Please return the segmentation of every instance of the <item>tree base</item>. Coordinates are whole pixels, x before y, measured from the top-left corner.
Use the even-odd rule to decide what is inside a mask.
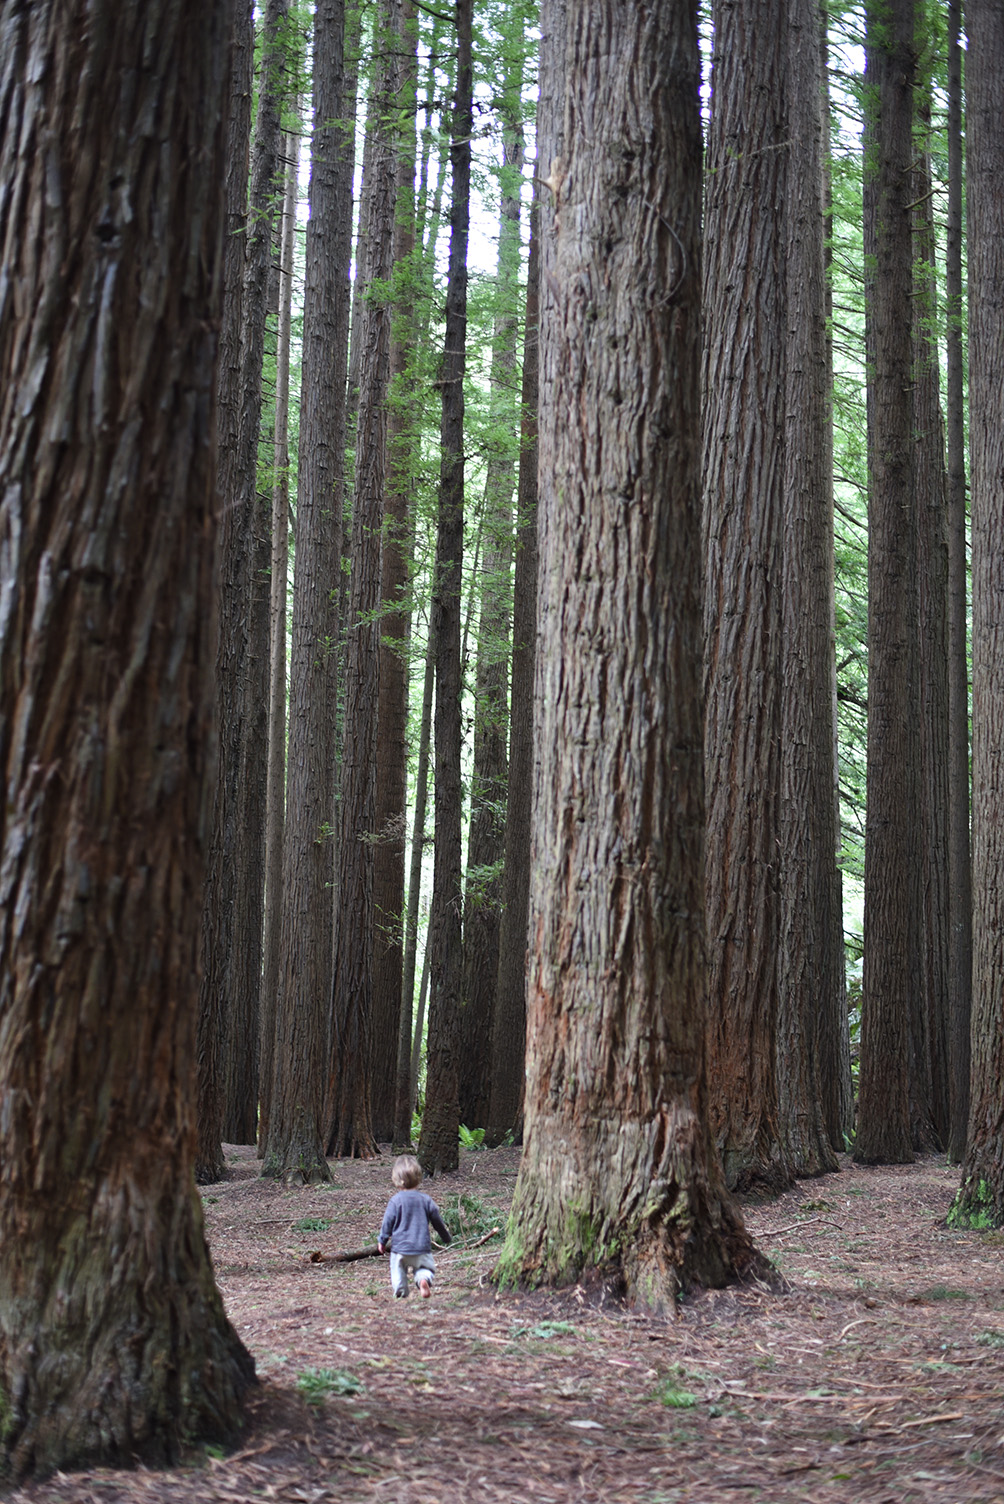
[[[960,1188],[946,1217],[946,1225],[953,1229],[987,1230],[1004,1227],[1004,1195],[995,1191],[988,1181],[981,1177],[968,1177]]]

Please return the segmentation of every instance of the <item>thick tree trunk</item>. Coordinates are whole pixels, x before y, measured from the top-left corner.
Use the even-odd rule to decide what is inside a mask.
[[[374,69],[368,112],[361,190],[368,238],[359,253],[364,269],[357,281],[358,415],[345,659],[344,720],[339,811],[338,872],[332,1005],[331,1079],[328,1109],[329,1154],[369,1157],[377,1153],[372,1120],[374,906],[373,901],[373,848],[380,835],[375,823],[377,737],[380,678],[382,524],[388,475],[387,400],[390,376],[391,302],[383,290],[392,273],[397,179],[397,101],[396,20],[401,0],[381,0],[375,16]],[[396,1035],[396,1020],[385,1068],[390,1072]]]
[[[695,13],[687,0],[657,6],[585,0],[568,11],[564,154],[547,172],[558,215],[551,330],[554,381],[542,383],[541,450],[540,578],[526,1143],[499,1279],[519,1283],[605,1281],[651,1309],[670,1309],[682,1283],[724,1283],[752,1261],[750,1241],[721,1181],[708,1122],[705,1077],[700,539],[700,173],[699,69]]]
[[[242,328],[242,407],[240,427],[240,512],[244,516],[248,555],[244,627],[243,709],[235,845],[228,856],[236,869],[231,957],[227,971],[227,1081],[224,1137],[227,1142],[254,1144],[257,1138],[259,1021],[262,951],[268,741],[270,516],[270,498],[257,485],[258,449],[262,407],[262,366],[277,203],[281,204],[281,112],[285,86],[286,37],[284,33],[290,0],[269,0],[263,17],[262,54],[251,170]]]
[[[332,680],[338,632],[337,601],[340,555],[351,228],[353,137],[340,123],[354,108],[346,82],[344,0],[318,0],[314,25],[314,128],[307,237],[299,475],[293,594],[286,819],[283,853],[281,953],[271,1114],[263,1172],[292,1182],[326,1180],[324,1100],[328,1069],[328,1013],[331,991],[334,776],[335,705]]]
[[[458,1165],[459,1015],[462,972],[461,880],[462,876],[461,705],[461,585],[464,495],[464,393],[467,303],[467,255],[470,214],[471,133],[473,128],[472,57],[473,0],[456,0],[457,70],[450,152],[452,172],[451,231],[442,376],[441,462],[433,614],[436,649],[435,742],[435,851],[432,908],[430,918],[431,982],[426,1095],[419,1156],[426,1173],[454,1171]]]
[[[777,84],[784,75],[785,0],[721,0],[714,10],[715,38],[705,217],[704,496],[707,843],[706,890],[709,957],[709,1074],[712,1120],[729,1185],[744,1186],[758,1182],[781,1188],[791,1179],[777,1097],[776,1063],[780,880],[778,845],[780,763],[785,281],[779,238],[788,154],[783,90]]]
[[[396,283],[390,353],[390,388],[392,396],[387,429],[388,465],[384,504],[381,595],[381,626],[376,767],[375,826],[378,836],[373,855],[374,940],[373,945],[373,1033],[372,1104],[374,1128],[378,1142],[394,1138],[398,1048],[401,1026],[404,929],[410,613],[406,601],[411,580],[412,540],[411,506],[416,457],[413,436],[414,394],[406,389],[416,321],[410,303],[415,241],[415,109],[418,64],[416,15],[410,0],[403,0],[396,12],[397,69],[394,92],[400,123],[395,135],[397,166],[393,259]]]
[[[0,233],[14,297],[0,299],[0,748],[5,794],[0,821],[0,1372],[3,1468],[15,1477],[90,1464],[173,1460],[187,1441],[233,1437],[254,1364],[226,1319],[213,1279],[195,1184],[195,1078],[200,918],[211,785],[216,530],[213,459],[225,111],[232,15],[228,4],[0,4],[5,63],[0,84]]]
[[[216,681],[219,707],[217,772],[202,915],[204,961],[200,999],[198,1035],[199,1108],[196,1177],[200,1183],[212,1183],[224,1175],[222,1140],[225,1108],[227,979],[232,949],[232,925],[236,867],[232,858],[235,842],[239,762],[243,621],[247,566],[242,514],[234,502],[239,490],[239,429],[242,399],[241,337],[251,120],[254,40],[253,6],[241,0],[236,5],[229,91],[222,316],[218,383],[217,500],[219,561]]]
[[[503,854],[508,783],[507,730],[513,505],[516,474],[514,442],[519,432],[517,365],[519,278],[521,254],[520,207],[524,137],[521,117],[523,68],[522,38],[503,82],[503,152],[496,291],[497,307],[489,378],[493,449],[488,455],[485,497],[485,539],[480,585],[480,606],[475,693],[474,751],[463,933],[461,1122],[484,1128],[489,1104],[492,1035],[498,974]]]
[[[281,923],[282,853],[285,807],[287,605],[289,552],[289,455],[288,432],[291,321],[299,156],[299,132],[291,129],[285,136],[285,182],[279,267],[280,271],[274,447],[270,589],[270,659],[266,837],[266,876],[260,1021],[259,1111],[259,1154],[263,1153],[268,1133],[274,1063],[275,1008],[279,979]]]
[[[914,1068],[915,1095],[920,1098],[914,1118],[928,1129],[916,1147],[946,1146],[949,1138],[950,896],[949,690],[948,545],[944,431],[940,400],[937,272],[930,161],[926,145],[931,132],[930,99],[924,98],[918,111],[919,151],[913,175],[914,229],[914,354],[913,393],[918,556],[917,561],[918,597],[921,860],[923,942],[921,956],[922,990],[917,1000],[924,1028],[914,1032],[925,1039],[928,1053],[922,1071]]]
[[[537,188],[531,208],[522,385],[522,413],[514,592],[508,794],[507,798],[497,992],[492,1035],[491,1084],[486,1142],[494,1147],[510,1136],[520,1142],[522,1134],[526,1012],[526,975],[530,871],[531,811],[533,779],[533,692],[535,653],[537,572],[537,418],[539,362],[539,274],[540,248]]]
[[[836,806],[834,796],[834,543],[823,220],[822,99],[818,0],[788,0],[785,63],[788,147],[784,203],[785,325],[784,518],[782,534],[781,734],[779,824],[780,908],[776,1058],[779,1129],[792,1172],[801,1177],[838,1169],[823,1108],[824,1080],[839,1081],[846,1017],[842,917],[838,906]]]
[[[973,953],[972,1100],[961,1187],[949,1217],[950,1225],[1004,1226],[1004,938],[1000,874],[1004,860],[1004,770],[1000,754],[1004,709],[1004,516],[1000,504],[1000,479],[1004,469],[1004,349],[1000,336],[1000,310],[1004,302],[1004,201],[999,190],[1004,162],[1004,3],[1000,0],[969,0],[966,10],[968,33],[967,63],[969,288],[973,623]]]
[[[910,1162],[916,1123],[911,1121],[912,1071],[911,1008],[920,990],[920,936],[918,808],[919,776],[916,507],[913,468],[911,337],[912,252],[910,212],[915,18],[914,0],[871,0],[867,17],[866,87],[874,104],[866,124],[864,166],[867,348],[870,371],[868,426],[869,511],[868,752],[860,1090],[855,1158],[864,1163]]]
[[[962,203],[962,92],[959,0],[949,0],[948,161],[948,210],[946,283],[948,320],[946,333],[949,598],[949,758],[951,931],[949,1044],[951,1125],[948,1149],[952,1161],[961,1162],[966,1150],[970,1094],[970,1036],[972,989],[972,885],[970,839],[970,778],[967,589],[965,431],[963,336]]]

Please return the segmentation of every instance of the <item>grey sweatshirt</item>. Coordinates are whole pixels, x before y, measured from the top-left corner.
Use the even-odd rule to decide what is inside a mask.
[[[400,1254],[414,1254],[427,1252],[431,1250],[430,1222],[445,1245],[451,1243],[451,1236],[442,1218],[438,1207],[431,1197],[416,1189],[406,1189],[394,1193],[385,1210],[378,1241],[384,1245],[391,1243],[393,1252]]]

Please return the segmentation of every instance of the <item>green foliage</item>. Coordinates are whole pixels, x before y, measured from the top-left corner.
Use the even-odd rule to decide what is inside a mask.
[[[485,1131],[483,1128],[471,1129],[462,1124],[459,1129],[459,1139],[461,1147],[468,1150],[475,1150],[484,1148]]]
[[[977,1345],[990,1348],[1004,1348],[1004,1333],[998,1329],[991,1328],[983,1331],[977,1335],[976,1340]]]
[[[699,1397],[692,1392],[678,1388],[674,1380],[667,1380],[656,1390],[656,1396],[663,1405],[670,1408],[687,1409],[695,1407],[699,1402]]]
[[[559,1336],[576,1335],[576,1328],[573,1323],[565,1321],[544,1321],[533,1326],[515,1325],[510,1329],[510,1335],[513,1339],[524,1338],[547,1341]]]
[[[297,1378],[297,1388],[310,1405],[320,1406],[329,1395],[349,1396],[364,1393],[364,1387],[359,1379],[348,1371],[308,1367]]]
[[[498,1212],[477,1196],[461,1193],[441,1207],[441,1213],[452,1238],[465,1240],[482,1236],[499,1226]]]
[[[334,1219],[317,1216],[307,1216],[292,1224],[295,1231],[327,1231],[331,1226]]]
[[[991,1188],[985,1179],[980,1178],[975,1184],[970,1180],[961,1187],[946,1217],[946,1226],[955,1229],[984,1230],[1000,1226],[1002,1219]]]

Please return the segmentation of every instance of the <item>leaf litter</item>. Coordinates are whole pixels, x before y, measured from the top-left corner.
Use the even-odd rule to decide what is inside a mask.
[[[948,1230],[943,1221],[958,1181],[942,1157],[890,1168],[853,1165],[767,1201],[743,1200],[748,1226],[788,1283],[783,1293],[752,1286],[697,1293],[681,1301],[674,1318],[658,1320],[594,1300],[582,1290],[497,1295],[489,1280],[518,1165],[516,1150],[463,1152],[459,1171],[426,1184],[436,1201],[463,1209],[465,1244],[438,1254],[434,1298],[392,1299],[385,1260],[310,1261],[373,1242],[389,1190],[389,1154],[369,1162],[333,1161],[334,1186],[287,1188],[261,1178],[254,1148],[227,1146],[228,1179],[204,1193],[208,1236],[229,1316],[256,1359],[260,1382],[249,1398],[245,1433],[231,1453],[201,1447],[173,1471],[88,1469],[5,1493],[19,1504],[250,1504],[257,1500],[401,1504],[773,1504],[824,1499],[869,1504],[1004,1504],[1004,1269],[1000,1234]]]

